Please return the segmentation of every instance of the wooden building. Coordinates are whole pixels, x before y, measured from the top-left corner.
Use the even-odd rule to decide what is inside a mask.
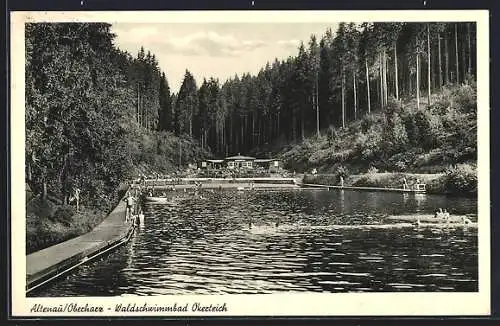
[[[282,164],[280,160],[276,159],[261,159],[249,156],[245,156],[238,154],[238,155],[224,158],[226,159],[208,159],[201,162],[199,167],[203,169],[221,169],[225,168],[230,169],[249,169],[260,168],[269,171],[273,172],[278,171],[282,169]]]
[[[256,158],[248,156],[237,155],[237,156],[226,157],[224,160],[226,164],[226,167],[230,169],[236,169],[245,168],[252,169],[253,167],[253,163],[256,159]]]

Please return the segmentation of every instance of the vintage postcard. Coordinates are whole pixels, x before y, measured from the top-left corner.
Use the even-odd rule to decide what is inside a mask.
[[[490,315],[489,21],[488,11],[424,11],[333,11],[11,12],[10,37],[12,209],[10,223],[11,249],[12,317],[257,316],[426,316]]]

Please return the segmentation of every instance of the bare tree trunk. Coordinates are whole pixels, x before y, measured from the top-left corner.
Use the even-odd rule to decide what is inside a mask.
[[[383,68],[382,55],[383,54],[379,53],[379,62],[380,86],[380,97],[381,107],[382,109],[385,105],[384,103],[384,99],[383,80]]]
[[[398,45],[394,44],[394,57],[395,79],[395,91],[396,99],[400,100],[399,99],[399,87],[398,82],[399,84],[398,75],[398,71],[397,52],[397,46]]]
[[[356,74],[354,71],[353,76],[353,83],[354,101],[354,119],[357,120],[357,96],[356,79]]]
[[[438,35],[438,74],[439,86],[441,89],[443,84],[442,71],[441,52],[441,36],[439,32]]]
[[[32,163],[28,162],[27,171],[27,178],[28,182],[30,182],[31,184],[32,178],[32,171],[31,164]]]
[[[428,79],[427,77],[428,99],[428,104],[430,107],[431,103],[431,60],[430,41],[430,34],[429,23],[427,23],[427,71]]]
[[[367,58],[365,58],[366,77],[367,87],[367,95],[368,111],[369,115],[371,112],[371,106],[370,91],[370,87],[369,72],[368,67]]]
[[[305,126],[304,111],[302,108],[301,113],[301,137],[303,141],[305,138]]]
[[[458,85],[459,81],[459,64],[458,47],[458,39],[457,24],[455,24],[455,49],[456,67],[456,82]]]
[[[468,23],[467,26],[467,31],[468,49],[468,74],[472,74],[472,58],[471,60],[472,55],[471,42],[471,38],[470,23]]]
[[[386,106],[388,102],[388,91],[387,72],[387,58],[385,50],[384,49],[383,56],[383,68],[384,92],[384,102]]]
[[[42,199],[45,200],[47,199],[47,184],[45,180],[44,180],[42,184]]]
[[[343,70],[342,72],[342,78],[341,91],[342,109],[342,127],[345,128],[345,97],[344,93],[345,91],[345,85],[344,87],[345,81],[345,76]]]
[[[251,143],[251,147],[255,147],[255,118],[253,112],[252,115],[252,132]]]
[[[467,72],[468,67],[467,67],[466,48],[465,43],[465,39],[464,41],[465,36],[463,37],[462,37],[461,52],[462,73],[462,81],[465,81],[465,79]]]
[[[317,135],[318,139],[320,136],[320,122],[319,107],[319,103],[318,78],[318,72],[316,68],[315,89],[315,97],[316,115],[316,119]]]
[[[179,140],[179,167],[181,167],[182,163],[182,147],[180,139]]]
[[[419,54],[417,51],[416,62],[416,66],[417,66],[416,70],[417,74],[416,79],[416,89],[417,105],[417,109],[421,108],[420,107],[420,89],[419,91],[420,85],[420,73],[419,58]]]
[[[244,145],[244,121],[245,117],[241,117],[240,115],[241,130],[240,139],[240,145],[238,149],[239,152]]]
[[[411,70],[408,75],[409,79],[408,77],[409,83],[408,83],[409,85],[409,94],[411,95],[413,90],[412,79],[412,75]]]
[[[191,111],[189,118],[189,134],[192,139],[193,131],[193,115]]]
[[[280,111],[278,111],[277,116],[277,137],[279,137],[281,132],[280,131]]]
[[[444,45],[445,43],[445,84],[446,84],[450,81],[449,76],[450,76],[449,65],[449,54],[448,43],[448,39],[445,33]]]
[[[139,115],[140,113],[140,94],[139,85],[137,85],[137,100],[136,115],[136,119],[137,123],[141,124],[140,123]]]

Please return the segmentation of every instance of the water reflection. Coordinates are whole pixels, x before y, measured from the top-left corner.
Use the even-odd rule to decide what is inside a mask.
[[[303,291],[330,292],[409,291],[477,291],[477,231],[471,230],[417,229],[412,227],[384,224],[383,215],[416,212],[432,212],[441,207],[447,207],[455,214],[476,213],[476,202],[470,199],[428,195],[418,198],[413,195],[386,193],[314,190],[314,191],[235,192],[229,191],[204,193],[205,201],[188,196],[174,200],[168,205],[148,205],[144,206],[145,224],[127,245],[100,260],[78,269],[75,273],[31,295],[40,296],[93,295],[97,296],[120,295],[255,293],[267,293]],[[254,225],[249,228],[250,219]]]

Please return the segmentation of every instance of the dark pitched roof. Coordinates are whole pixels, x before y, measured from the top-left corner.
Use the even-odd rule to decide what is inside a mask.
[[[236,156],[226,157],[225,160],[255,160],[255,158],[254,157],[238,155]]]

